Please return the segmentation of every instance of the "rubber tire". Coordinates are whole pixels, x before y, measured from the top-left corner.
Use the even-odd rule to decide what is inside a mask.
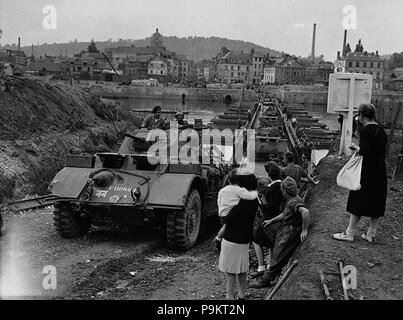
[[[73,238],[82,236],[88,233],[91,226],[90,220],[86,218],[79,217],[77,213],[74,213],[71,209],[68,204],[55,203],[54,208],[53,212],[54,216],[54,225],[56,230],[62,237],[67,238]]]
[[[169,212],[167,216],[167,222],[166,231],[168,247],[174,250],[185,251],[189,249],[195,245],[198,237],[200,233],[202,220],[202,210],[201,199],[199,193],[196,189],[192,189],[189,193],[185,205],[184,210],[180,211]],[[191,235],[189,235],[188,230],[188,220],[190,216],[192,209],[196,205],[197,224]]]
[[[0,237],[4,235],[5,235],[6,231],[6,229],[3,221],[2,214],[0,211]]]

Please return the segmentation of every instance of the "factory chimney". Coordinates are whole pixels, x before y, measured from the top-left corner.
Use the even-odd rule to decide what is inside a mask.
[[[18,51],[20,51],[21,46],[19,45],[21,45],[20,41],[20,37],[18,37]]]
[[[313,26],[313,33],[312,44],[311,57],[313,61],[315,57],[315,48],[316,32],[316,23],[314,23]]]
[[[346,55],[346,46],[347,34],[347,30],[344,30],[344,37],[342,51],[342,57],[344,58]]]

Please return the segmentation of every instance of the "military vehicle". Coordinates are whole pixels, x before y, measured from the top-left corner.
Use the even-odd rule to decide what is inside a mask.
[[[127,133],[117,153],[98,153],[94,155],[68,154],[66,166],[56,174],[49,186],[50,194],[44,197],[19,201],[9,204],[12,209],[25,210],[54,204],[54,226],[61,236],[71,238],[85,235],[92,225],[103,225],[113,223],[129,226],[140,226],[157,223],[165,227],[168,246],[177,250],[187,250],[196,244],[204,218],[218,214],[217,201],[218,192],[225,184],[230,170],[229,166],[209,164],[163,164],[150,162],[146,152],[154,142],[146,141],[148,130],[142,129],[133,134]]]

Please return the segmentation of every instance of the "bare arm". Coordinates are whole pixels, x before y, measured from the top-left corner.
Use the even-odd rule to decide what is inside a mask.
[[[257,197],[258,196],[257,191],[249,191],[245,188],[241,188],[238,193],[238,195],[241,199],[248,200],[255,200]]]
[[[307,180],[313,184],[317,185],[319,182],[320,181],[315,181],[304,169],[302,172],[302,178],[301,178],[302,180],[306,179]]]
[[[304,241],[307,235],[309,225],[310,221],[310,215],[309,210],[304,207],[300,207],[299,210],[300,214],[301,212],[302,220],[302,228],[301,237],[301,241]]]
[[[265,227],[268,225],[278,221],[280,221],[284,219],[284,212],[280,214],[279,215],[272,219],[263,221],[262,226]]]
[[[308,173],[307,175],[307,179],[313,184],[317,185],[319,182],[320,181],[315,181]]]

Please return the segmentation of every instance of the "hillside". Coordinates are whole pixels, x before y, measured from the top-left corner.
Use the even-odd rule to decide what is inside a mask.
[[[0,75],[0,205],[9,198],[21,198],[28,194],[44,194],[51,179],[64,165],[67,155],[72,148],[84,152],[93,153],[99,150],[113,150],[125,131],[140,123],[139,119],[123,108],[116,104],[110,104],[88,94],[80,89],[61,84]]]
[[[231,50],[242,51],[248,51],[252,48],[256,50],[266,52],[272,55],[279,55],[281,52],[263,47],[250,42],[216,37],[194,37],[180,38],[173,36],[171,37],[164,37],[164,43],[168,50],[181,55],[185,55],[190,59],[197,61],[204,59],[209,59],[218,53],[222,47],[226,47]],[[68,57],[87,49],[89,42],[71,42],[65,43],[43,44],[34,46],[34,54],[36,57],[46,55],[57,56],[61,54],[65,57],[67,49]],[[135,40],[130,39],[126,40],[121,39],[118,41],[96,41],[96,44],[99,49],[121,46],[133,46],[144,47],[151,44],[151,37],[145,39]],[[27,56],[31,56],[32,46],[26,46],[21,48]],[[15,46],[3,46],[0,48],[11,48],[16,49]]]

